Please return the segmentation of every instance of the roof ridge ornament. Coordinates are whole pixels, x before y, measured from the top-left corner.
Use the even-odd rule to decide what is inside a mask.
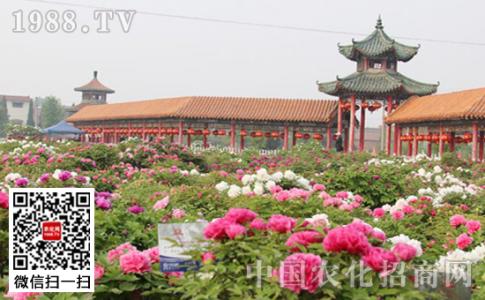
[[[379,14],[376,26],[375,27],[376,29],[381,30],[385,27],[383,25],[382,23],[382,19],[380,14]]]

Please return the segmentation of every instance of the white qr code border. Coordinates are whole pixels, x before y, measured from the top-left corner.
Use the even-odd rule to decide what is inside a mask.
[[[94,278],[95,262],[94,258],[95,226],[94,188],[11,188],[9,191],[9,291],[14,292],[94,292],[95,282]],[[42,269],[32,270],[22,270],[14,269],[13,256],[14,243],[13,234],[14,233],[13,222],[14,213],[21,209],[14,206],[14,199],[13,195],[16,193],[31,193],[29,192],[38,193],[72,193],[76,195],[85,193],[89,194],[89,202],[90,220],[89,224],[90,234],[89,268],[81,270],[46,270]],[[27,276],[30,280],[41,278],[50,278],[57,277],[59,281],[57,286],[47,288],[43,286],[40,288],[34,288],[30,285],[26,288],[18,288],[15,283],[16,276]],[[54,222],[59,220],[50,220]],[[82,285],[79,284],[81,280]]]

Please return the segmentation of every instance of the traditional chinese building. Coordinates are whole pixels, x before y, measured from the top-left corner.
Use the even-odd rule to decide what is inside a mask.
[[[387,124],[394,124],[402,129],[399,139],[398,148],[401,153],[402,142],[407,143],[408,155],[413,156],[417,155],[419,146],[424,145],[429,156],[436,152],[441,156],[446,150],[454,152],[458,146],[467,149],[471,143],[470,157],[474,161],[484,161],[485,120],[485,88],[481,88],[450,93],[419,97],[414,97],[404,103],[386,119]]]
[[[348,132],[346,136],[348,152],[354,151],[354,145],[356,122],[356,111],[360,108],[360,141],[358,149],[364,151],[366,110],[373,111],[382,107],[382,103],[386,105],[386,111],[388,115],[403,101],[414,95],[423,96],[435,93],[438,85],[419,82],[403,75],[398,72],[398,62],[409,62],[417,54],[419,47],[404,45],[394,40],[385,33],[380,16],[374,30],[368,37],[360,41],[354,41],[349,45],[339,46],[339,52],[349,60],[356,62],[356,72],[348,76],[341,78],[337,76],[337,80],[330,82],[318,83],[319,91],[330,95],[339,97],[337,132],[342,134],[343,126],[344,112],[350,112]],[[390,122],[386,128],[386,140],[385,147],[387,154],[391,154],[392,132],[392,126]],[[398,141],[400,129],[398,125],[394,131],[394,141]],[[398,143],[394,142],[394,154],[398,154]]]
[[[82,93],[81,103],[65,109],[68,116],[73,114],[78,111],[85,106],[92,105],[107,104],[107,95],[115,92],[115,91],[107,87],[98,80],[98,71],[93,71],[93,79],[85,85],[75,88],[74,90]]]
[[[313,139],[323,143],[327,148],[331,147],[333,133],[338,107],[337,101],[325,100],[293,99],[276,99],[229,97],[194,97],[183,97],[87,106],[66,119],[88,134],[84,137],[89,141],[109,143],[116,143],[127,137],[138,137],[145,139],[163,136],[179,144],[191,145],[193,138],[201,139],[204,147],[208,147],[208,136],[227,136],[229,140],[229,147],[235,151],[245,149],[246,139],[267,139],[280,140],[283,149],[287,149],[296,143],[298,139],[308,140]]]

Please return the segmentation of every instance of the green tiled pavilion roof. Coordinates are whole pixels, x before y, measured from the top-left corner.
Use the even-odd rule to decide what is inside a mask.
[[[438,84],[429,84],[416,81],[405,76],[397,72],[391,70],[373,69],[356,72],[346,77],[342,78],[337,77],[337,81],[322,83],[318,83],[319,91],[335,96],[342,96],[342,97],[354,95],[364,97],[368,99],[378,99],[390,95],[399,99],[406,99],[413,95],[423,96],[432,94],[436,92]]]
[[[408,46],[397,42],[386,34],[383,29],[381,18],[379,17],[377,24],[373,33],[361,41],[356,41],[352,40],[352,44],[343,46],[339,45],[339,52],[347,58],[354,61],[358,60],[359,54],[370,58],[379,57],[385,54],[390,54],[395,56],[397,60],[406,62],[413,58],[418,53],[419,46]]]

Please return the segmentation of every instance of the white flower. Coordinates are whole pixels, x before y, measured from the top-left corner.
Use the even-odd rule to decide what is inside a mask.
[[[180,174],[184,176],[188,176],[189,175],[189,171],[185,170],[180,170]]]
[[[321,214],[317,214],[309,218],[304,219],[312,225],[312,226],[319,227],[329,227],[330,225],[330,223],[328,219],[328,215],[327,215],[323,213]]]
[[[197,169],[193,169],[190,171],[190,175],[195,176],[196,176],[200,175],[199,171]]]
[[[227,193],[230,198],[234,198],[240,196],[241,194],[241,188],[239,186],[235,185],[231,185],[229,188],[228,193]]]
[[[253,175],[245,174],[241,179],[241,181],[243,185],[247,185],[252,183],[254,182],[254,178]]]
[[[297,176],[296,175],[295,173],[290,170],[288,170],[284,172],[284,178],[291,181],[295,180]]]
[[[250,195],[248,194],[252,193],[251,187],[249,186],[244,186],[241,191],[243,195]]]
[[[223,181],[219,183],[214,187],[220,192],[222,192],[230,188],[229,187],[229,186],[227,182]]]
[[[271,178],[269,174],[268,174],[266,169],[264,168],[260,168],[256,173],[256,180],[261,182],[265,182],[269,180]]]
[[[271,181],[267,181],[265,185],[266,190],[269,191],[275,186],[276,186],[276,183],[274,181],[270,180]]]
[[[5,180],[7,182],[12,182],[22,177],[19,173],[8,173],[10,174],[6,175]]]
[[[442,172],[442,168],[438,165],[437,165],[433,168],[433,172],[436,173],[440,173]]]
[[[302,177],[301,177],[297,179],[297,184],[301,187],[305,189],[309,190],[311,189],[310,182],[309,180]]]
[[[254,193],[257,195],[263,195],[264,191],[264,187],[262,183],[258,182],[256,182],[254,186]]]
[[[274,173],[271,176],[272,180],[276,182],[280,182],[283,178],[284,176],[282,172],[279,171]]]

